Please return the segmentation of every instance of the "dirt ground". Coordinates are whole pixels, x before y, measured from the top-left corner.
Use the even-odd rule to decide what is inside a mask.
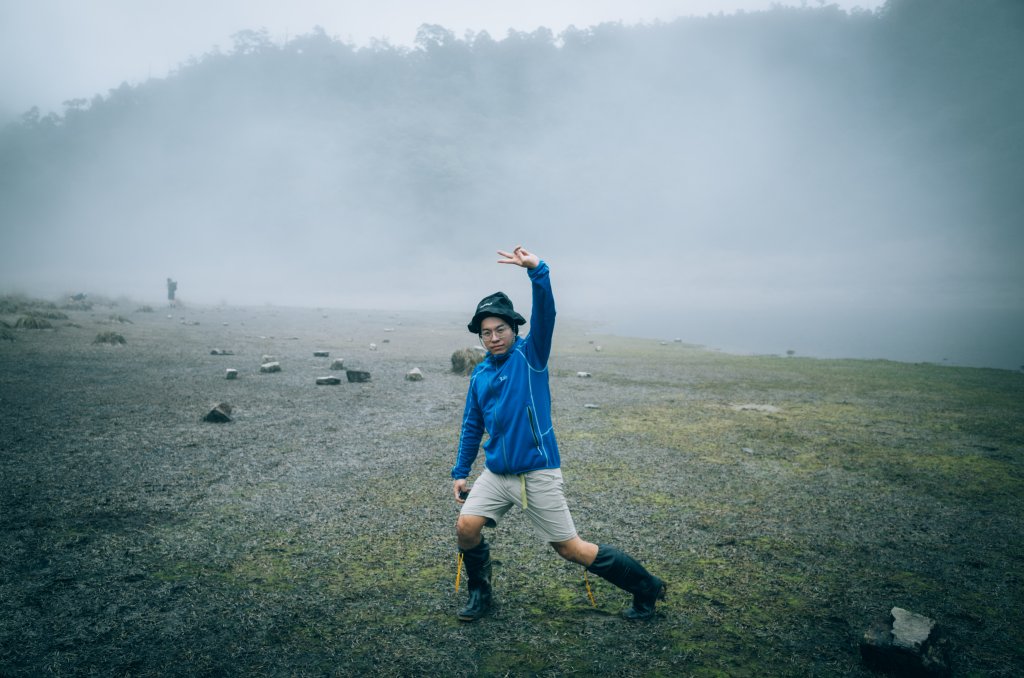
[[[453,616],[466,594],[455,590],[454,505],[449,477],[468,379],[450,372],[450,354],[473,343],[461,317],[273,307],[137,309],[122,304],[67,312],[48,329],[14,329],[17,313],[6,314],[0,364],[0,675],[523,675],[868,676],[857,647],[864,630],[896,605],[935,618],[954,676],[1024,676],[1024,373],[884,362],[727,355],[680,343],[590,335],[584,326],[560,320],[551,367],[554,414],[570,505],[583,538],[619,545],[668,582],[669,596],[651,623],[630,624],[617,617],[628,596],[592,576],[596,607],[588,601],[581,569],[559,559],[515,512],[489,537],[496,560],[496,610],[477,624],[460,624]],[[349,383],[330,364],[336,359],[373,375],[369,383]],[[218,425],[200,420],[219,401],[233,405],[233,421]],[[274,355],[283,371],[260,374],[261,356]],[[94,344],[98,333],[123,334],[125,345]],[[338,386],[316,386],[317,376],[341,376]],[[426,375],[422,382],[403,379],[414,366]]]

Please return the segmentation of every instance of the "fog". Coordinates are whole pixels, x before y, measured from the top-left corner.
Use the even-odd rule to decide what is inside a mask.
[[[67,136],[52,157],[36,154],[15,168],[4,195],[0,290],[56,298],[77,291],[165,304],[165,278],[175,278],[182,305],[291,305],[420,313],[472,310],[481,296],[504,289],[527,314],[530,286],[521,271],[496,264],[495,250],[522,244],[549,262],[560,313],[599,331],[693,342],[731,351],[923,361],[1017,369],[1024,363],[1024,304],[1019,215],[991,201],[961,139],[934,134],[915,106],[883,99],[876,75],[887,67],[827,30],[862,30],[839,11],[820,13],[821,35],[779,42],[776,24],[807,15],[779,10],[773,13],[571,33],[466,38],[436,27],[411,48],[333,50],[341,44],[321,32],[302,44],[277,42],[217,52],[169,75],[69,109],[60,126]],[[316,49],[340,70],[308,68]],[[342,101],[327,93],[340,86],[354,93]]]

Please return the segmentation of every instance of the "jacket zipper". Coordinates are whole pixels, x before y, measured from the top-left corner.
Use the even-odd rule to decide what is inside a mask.
[[[536,446],[539,450],[541,446],[539,437],[537,431],[534,415],[530,406],[527,406],[528,418],[529,418],[531,434],[533,435],[534,441]]]

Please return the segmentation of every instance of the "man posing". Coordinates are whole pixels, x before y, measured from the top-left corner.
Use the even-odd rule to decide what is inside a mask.
[[[551,420],[547,364],[554,330],[555,308],[547,264],[520,246],[510,252],[498,251],[501,263],[525,267],[532,284],[531,330],[526,338],[519,337],[519,327],[526,322],[502,291],[482,299],[467,329],[478,336],[489,353],[470,376],[456,463],[451,472],[456,501],[462,506],[456,527],[458,545],[467,571],[469,602],[457,615],[460,620],[473,621],[486,614],[492,603],[490,548],[481,532],[485,525],[494,526],[513,505],[523,509],[536,531],[565,559],[581,565],[633,595],[633,605],[622,614],[629,620],[652,618],[657,600],[664,598],[667,586],[633,558],[613,547],[586,542],[578,536],[563,493],[559,454]],[[467,495],[467,481],[485,430],[489,436],[485,449],[485,469]]]

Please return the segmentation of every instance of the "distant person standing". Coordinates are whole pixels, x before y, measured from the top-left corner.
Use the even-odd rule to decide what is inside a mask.
[[[175,295],[177,287],[177,282],[168,277],[166,282],[167,286],[167,296],[169,303],[169,305],[174,306],[175,304]]]
[[[519,337],[519,327],[526,322],[502,291],[481,299],[467,329],[478,336],[489,354],[473,371],[467,393],[456,462],[451,474],[456,502],[462,505],[456,528],[459,550],[467,571],[469,602],[457,615],[461,621],[473,621],[485,615],[492,603],[490,548],[481,532],[484,525],[494,527],[511,506],[521,507],[537,532],[562,557],[581,566],[633,595],[633,605],[622,614],[630,621],[652,618],[657,600],[665,598],[666,583],[649,573],[638,561],[612,546],[589,543],[579,538],[564,496],[559,453],[551,419],[548,364],[556,311],[546,262],[519,246],[510,253],[499,251],[500,263],[524,267],[532,284],[531,330],[526,339]],[[470,491],[466,484],[485,431],[489,434],[485,450],[485,467]]]

